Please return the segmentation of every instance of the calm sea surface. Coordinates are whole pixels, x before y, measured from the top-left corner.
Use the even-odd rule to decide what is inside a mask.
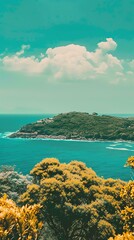
[[[36,163],[47,157],[52,157],[59,158],[60,162],[64,162],[68,163],[72,160],[77,160],[85,162],[87,166],[93,168],[99,176],[104,176],[105,179],[111,177],[116,179],[117,178],[128,181],[130,178],[130,171],[128,168],[124,168],[124,165],[128,157],[134,155],[134,143],[128,142],[89,142],[57,140],[29,139],[10,139],[6,136],[10,133],[18,130],[22,126],[28,123],[34,122],[39,119],[46,117],[51,117],[54,115],[0,115],[0,165],[15,165],[17,170],[25,174],[29,173]],[[119,116],[125,117],[125,115],[121,115]]]

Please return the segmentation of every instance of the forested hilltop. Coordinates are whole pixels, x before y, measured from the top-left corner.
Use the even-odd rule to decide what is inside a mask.
[[[43,119],[38,121],[34,123],[28,124],[24,126],[17,132],[11,135],[10,137],[33,138],[49,138],[68,139],[91,140],[134,140],[134,118],[124,118],[116,117],[105,115],[101,115],[101,116],[96,113],[91,114],[78,112],[70,112],[61,114],[60,114],[52,118]]]

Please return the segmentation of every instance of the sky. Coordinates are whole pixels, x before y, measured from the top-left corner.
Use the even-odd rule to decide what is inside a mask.
[[[71,0],[11,0],[0,0],[0,114],[20,114],[57,113],[73,111],[107,113],[134,113],[134,13],[134,0]]]

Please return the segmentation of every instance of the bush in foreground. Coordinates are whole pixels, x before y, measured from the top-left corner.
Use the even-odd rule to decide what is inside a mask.
[[[98,177],[92,169],[86,167],[84,163],[75,161],[73,161],[68,164],[61,164],[56,158],[48,158],[43,160],[35,166],[31,172],[33,183],[27,185],[27,189],[24,193],[26,186],[23,182],[23,175],[16,175],[17,173],[11,168],[3,167],[1,181],[3,184],[1,187],[1,194],[2,196],[4,191],[8,192],[8,187],[12,198],[12,191],[17,193],[18,196],[22,193],[18,202],[18,198],[16,200],[22,207],[16,205],[16,203],[12,200],[8,199],[6,195],[0,198],[0,239],[3,240],[82,240],[134,240],[133,232],[134,232],[134,183],[133,181],[128,182],[127,184],[121,180],[105,179]],[[127,165],[133,169],[133,165],[134,157],[131,157],[131,161],[127,161]],[[22,183],[22,184],[15,186],[16,181]],[[13,176],[15,176],[15,182],[13,177]]]
[[[34,204],[39,202],[42,207],[42,217],[47,224],[50,230],[58,240],[82,240],[86,239],[95,240],[107,240],[109,237],[122,232],[122,225],[121,216],[118,210],[121,201],[120,192],[121,188],[126,184],[123,181],[110,179],[105,180],[101,178],[97,177],[96,173],[91,169],[87,168],[84,163],[75,161],[73,161],[68,164],[60,164],[58,160],[54,158],[48,158],[37,164],[31,172],[35,183],[27,187],[27,191],[21,196],[20,201],[21,204]]]
[[[14,201],[8,199],[6,195],[4,195],[0,200],[0,239],[3,240],[35,240],[39,239],[40,232],[43,226],[43,223],[39,220],[38,216],[40,209],[40,205],[34,204],[36,205],[29,206],[17,207]]]

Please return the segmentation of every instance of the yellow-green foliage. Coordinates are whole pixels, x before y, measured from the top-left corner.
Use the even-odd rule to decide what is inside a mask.
[[[121,193],[121,197],[123,201],[123,205],[124,207],[122,211],[121,211],[123,222],[124,220],[124,230],[130,231],[134,232],[134,181],[130,181],[122,190]]]
[[[121,210],[122,217],[124,224],[124,229],[125,231],[134,232],[134,181],[129,181],[126,186],[123,187],[120,195],[122,199],[123,203],[123,206]],[[133,171],[134,168],[134,156],[130,156],[127,161],[125,166],[129,166]]]
[[[134,240],[134,234],[132,233],[127,232],[125,233],[121,234],[123,235],[118,235],[113,238],[112,237],[108,239],[111,240]]]
[[[107,179],[107,180],[97,177],[96,173],[91,169],[86,167],[84,163],[76,161],[73,161],[68,164],[60,164],[58,160],[54,158],[47,158],[38,163],[31,172],[34,180],[34,184],[28,187],[26,192],[21,196],[20,201],[21,204],[30,204],[37,203],[37,198],[42,206],[42,214],[49,227],[57,237],[58,240],[69,239],[73,240],[82,239],[91,239],[89,238],[100,240],[107,240],[110,236],[114,236],[115,232],[120,233],[122,232],[122,225],[120,213],[118,211],[121,198],[120,197],[120,190],[126,184],[120,180]]]
[[[6,195],[0,198],[0,240],[35,240],[45,238],[45,239],[68,240],[89,240],[134,240],[133,231],[134,233],[134,181],[129,181],[127,184],[120,180],[106,179],[98,177],[94,171],[81,162],[73,161],[68,164],[61,164],[56,158],[46,158],[36,165],[31,172],[33,179],[33,184],[27,186],[27,191],[21,195],[19,202],[23,207],[18,207],[14,201],[8,199]],[[133,170],[133,161],[127,161],[127,163]],[[45,232],[41,231],[43,227],[43,223],[45,223]],[[48,231],[49,238],[47,238],[47,233]],[[134,156],[130,158],[133,160]]]
[[[15,202],[13,202],[13,200],[8,199],[6,195],[4,195],[0,200],[0,239],[3,240],[30,240],[37,240],[40,233],[41,228],[43,227],[43,223],[38,219],[38,215],[40,210],[40,205],[35,204],[31,206],[27,206],[20,207],[16,206]]]
[[[118,235],[114,238],[110,238],[109,240],[134,240],[134,181],[129,181],[122,189],[120,194],[122,201],[122,203],[120,209],[121,215],[123,222],[123,230],[125,231],[122,235]],[[129,166],[133,171],[134,167],[134,156],[130,156],[127,161],[125,166]]]
[[[125,166],[128,166],[132,168],[133,170],[134,168],[134,156],[130,156],[132,157],[129,157],[127,161]]]

